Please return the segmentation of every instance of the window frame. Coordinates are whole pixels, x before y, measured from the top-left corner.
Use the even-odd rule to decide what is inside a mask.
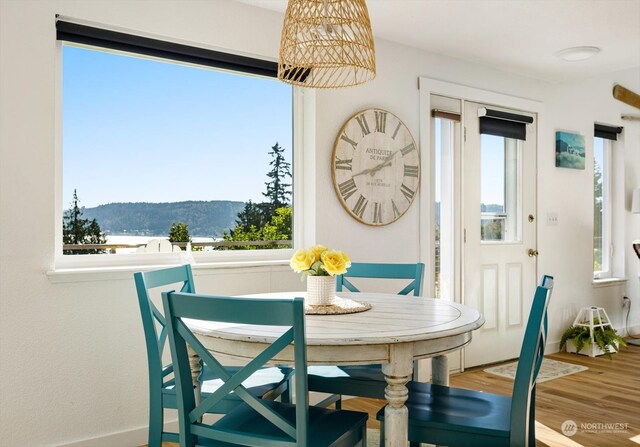
[[[63,223],[63,186],[62,101],[62,82],[63,70],[62,51],[63,45],[72,45],[89,49],[127,55],[132,53],[102,47],[56,40],[55,59],[55,159],[54,212],[54,254],[50,272],[87,269],[110,269],[179,264],[194,262],[198,265],[224,267],[235,266],[283,264],[287,263],[295,250],[312,237],[311,231],[313,227],[304,223],[312,219],[313,211],[313,193],[314,183],[301,181],[306,171],[302,147],[313,147],[315,141],[311,139],[309,131],[305,132],[313,123],[315,100],[315,92],[303,92],[299,87],[292,87],[292,198],[293,218],[292,222],[293,248],[281,249],[245,250],[194,252],[189,256],[185,253],[135,253],[119,255],[107,254],[96,254],[83,256],[63,255],[62,227]],[[306,175],[313,180],[316,175]],[[234,73],[239,71],[223,70]],[[268,58],[256,58],[267,61]],[[139,57],[154,57],[135,55]],[[157,60],[167,60],[162,57]],[[259,77],[267,76],[253,74]]]
[[[596,139],[602,140],[603,161],[602,162],[602,222],[601,227],[602,255],[601,270],[593,270],[593,279],[596,280],[608,279],[613,277],[613,270],[612,266],[613,262],[613,217],[612,170],[613,169],[612,152],[613,147],[612,140],[594,136],[593,140],[594,148],[594,170],[593,175],[595,178],[595,143]],[[592,241],[593,247],[592,252],[595,253],[595,235],[594,233]],[[593,202],[595,207],[595,189]],[[595,228],[595,220],[593,223]]]

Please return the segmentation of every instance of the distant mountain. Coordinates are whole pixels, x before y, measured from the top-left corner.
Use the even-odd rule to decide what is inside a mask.
[[[503,205],[495,204],[486,204],[482,203],[481,206],[481,212],[492,213],[504,213],[504,207]]]
[[[223,231],[235,227],[235,221],[239,212],[243,210],[245,203],[237,201],[185,201],[168,203],[112,203],[84,209],[83,217],[91,219],[95,218],[103,231],[108,235],[124,235],[167,236],[172,223],[182,222],[188,225],[190,236],[195,237],[216,237],[221,236]]]

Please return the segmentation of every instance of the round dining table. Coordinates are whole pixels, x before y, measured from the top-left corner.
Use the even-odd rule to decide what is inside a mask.
[[[414,360],[432,358],[432,383],[448,385],[449,368],[446,354],[459,349],[471,342],[472,332],[484,324],[484,318],[479,311],[450,301],[421,297],[374,293],[336,293],[340,297],[370,304],[371,308],[363,312],[333,315],[305,315],[305,329],[308,365],[350,365],[381,364],[387,383],[385,394],[388,404],[385,409],[385,446],[390,447],[406,447],[408,431],[408,411],[405,405],[408,396],[407,383],[412,375]],[[228,364],[243,364],[254,358],[285,330],[281,327],[245,325],[188,320],[188,325],[207,349],[211,351],[219,360]],[[306,292],[278,292],[244,296],[265,298],[306,297]],[[274,364],[293,365],[293,349],[290,345],[274,358]],[[197,360],[191,363],[196,368]],[[195,377],[199,371],[192,371]]]

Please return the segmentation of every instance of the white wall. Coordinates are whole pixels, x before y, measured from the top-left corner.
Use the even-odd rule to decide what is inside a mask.
[[[591,305],[604,307],[616,328],[624,328],[622,297],[626,295],[632,299],[632,313],[629,317],[629,325],[640,331],[640,287],[639,280],[640,262],[633,252],[631,241],[640,238],[640,215],[630,214],[631,191],[640,186],[640,122],[621,120],[620,113],[635,113],[639,111],[613,98],[612,89],[615,84],[620,84],[636,92],[640,92],[640,70],[635,68],[566,85],[551,86],[545,94],[547,115],[546,126],[539,135],[539,232],[540,270],[557,276],[550,312],[550,341],[559,341],[562,329],[572,322],[580,308]],[[593,121],[625,127],[613,150],[615,169],[613,177],[614,189],[620,200],[614,226],[617,231],[616,250],[623,251],[621,256],[615,255],[621,263],[618,270],[626,270],[627,283],[614,286],[594,288],[591,281],[593,218]],[[586,167],[584,171],[555,168],[554,140],[556,130],[570,130],[584,135],[586,144]],[[548,212],[557,212],[559,220],[558,226],[545,226],[544,221]]]
[[[143,442],[146,419],[146,361],[133,284],[129,273],[81,277],[79,281],[55,282],[46,276],[54,258],[54,200],[55,85],[56,55],[54,13],[202,45],[276,59],[282,17],[277,14],[225,1],[22,1],[0,0],[0,378],[0,438],[5,445],[22,446],[66,445],[78,440],[80,445],[136,445]],[[365,227],[346,215],[335,196],[331,182],[330,159],[334,138],[344,121],[356,111],[374,106],[388,109],[404,120],[418,141],[419,135],[419,97],[416,78],[426,76],[504,93],[546,101],[548,114],[539,138],[540,217],[553,210],[561,215],[559,227],[539,227],[540,270],[558,277],[552,310],[551,331],[556,335],[577,306],[592,304],[604,305],[616,323],[622,320],[621,308],[615,304],[624,287],[593,289],[590,282],[591,179],[589,170],[570,172],[553,167],[554,128],[571,128],[588,136],[594,119],[615,124],[625,107],[610,98],[610,84],[615,81],[640,92],[638,69],[577,84],[554,86],[468,63],[377,40],[378,77],[374,82],[357,88],[317,92],[315,147],[304,148],[316,157],[316,241],[345,250],[356,260],[416,261],[419,257],[419,211],[417,202],[399,222],[384,228]],[[196,280],[201,291],[224,293],[248,293],[260,290],[293,290],[301,285],[285,265],[269,267],[199,271]],[[625,187],[627,210],[630,190],[640,184],[640,139],[637,123],[625,123]],[[640,305],[637,277],[637,260],[627,260],[630,281],[626,288],[637,309]],[[624,212],[625,241],[640,237],[638,217]],[[125,431],[121,437],[82,441]],[[630,319],[637,322],[639,313]]]

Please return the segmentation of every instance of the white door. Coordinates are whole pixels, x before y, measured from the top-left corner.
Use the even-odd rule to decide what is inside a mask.
[[[465,140],[463,144],[463,179],[464,249],[463,298],[465,305],[478,309],[484,315],[486,322],[482,328],[474,332],[471,344],[465,349],[464,364],[469,367],[518,357],[531,303],[537,280],[536,275],[536,122],[526,125],[526,140],[480,133],[478,109],[485,108],[531,116],[523,112],[466,102],[464,112]]]

